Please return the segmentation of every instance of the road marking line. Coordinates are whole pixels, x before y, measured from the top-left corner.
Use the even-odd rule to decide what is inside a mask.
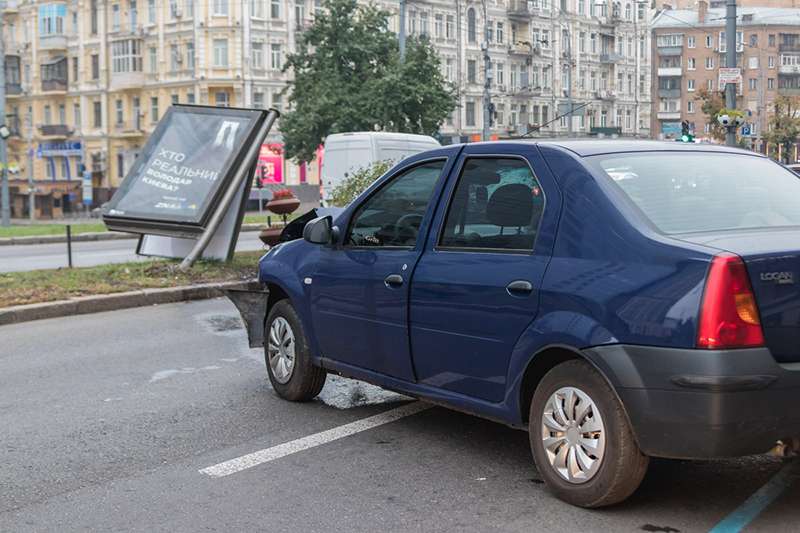
[[[199,470],[199,472],[213,477],[223,477],[308,449],[321,445],[383,425],[387,424],[429,409],[432,405],[416,401],[397,408],[366,418],[278,445],[258,451]]]
[[[729,515],[711,529],[709,533],[735,533],[741,531],[749,524],[787,489],[794,483],[800,473],[800,460],[795,460],[783,467],[764,485],[754,493]]]

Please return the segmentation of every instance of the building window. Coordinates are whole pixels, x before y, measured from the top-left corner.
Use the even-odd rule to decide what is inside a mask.
[[[171,102],[173,105],[178,104],[179,104],[179,94],[177,93],[173,93],[171,96]]]
[[[687,39],[687,47],[691,49],[695,48],[696,46],[696,41],[694,36],[688,36]]]
[[[281,15],[280,4],[280,0],[270,0],[270,17],[273,19],[279,19]]]
[[[179,48],[177,44],[170,44],[170,70],[174,72],[179,69],[179,63],[181,62],[181,58]]]
[[[141,41],[136,39],[125,39],[127,40],[117,41],[112,43],[112,73],[137,72],[142,72]]]
[[[444,18],[442,14],[434,14],[434,34],[436,38],[441,38],[443,35]]]
[[[695,112],[695,108],[694,101],[692,100],[688,100],[687,103],[687,112],[689,113],[693,113]]]
[[[125,175],[124,168],[124,156],[122,153],[118,153],[117,156],[117,175],[119,179],[123,179]]]
[[[156,23],[156,0],[148,0],[148,21],[151,25]]]
[[[282,54],[281,45],[277,43],[272,43],[270,47],[271,55],[271,62],[270,67],[274,70],[280,70],[282,66]]]
[[[187,98],[187,103],[190,104],[194,104],[195,102],[195,97],[194,92],[190,92],[192,91],[188,92],[186,96]]]
[[[229,96],[227,92],[223,91],[217,91],[215,94],[215,105],[218,107],[229,107],[230,103],[229,100]]]
[[[102,128],[102,105],[101,101],[93,101],[93,124],[94,128]]]
[[[768,67],[771,68],[775,68],[775,56],[768,56]]]
[[[228,68],[228,39],[213,39],[214,67],[221,68]]]
[[[768,37],[768,46],[771,47],[775,47],[776,43],[776,38],[775,34],[769,34]]]
[[[748,59],[748,69],[758,69],[759,67],[759,60],[758,56],[754,56],[749,58]]]
[[[705,40],[705,47],[708,48],[712,48],[713,43],[713,39],[711,35],[706,35]]]
[[[749,89],[752,90],[756,90],[757,88],[757,79],[755,78],[750,78],[749,81]]]
[[[263,109],[265,100],[264,99],[264,93],[260,91],[255,91],[253,94],[253,107],[259,109]]]
[[[229,0],[213,0],[213,16],[228,16],[229,12],[228,5]]]
[[[78,57],[73,57],[72,59],[73,81],[73,82],[78,83],[79,77],[79,68]],[[8,81],[8,76],[6,78]]]
[[[141,121],[141,114],[140,97],[136,96],[133,99],[132,114],[134,123],[133,125],[136,130],[140,130],[141,128],[140,119]]]
[[[475,120],[475,102],[467,102],[465,107],[466,113],[466,126],[470,127],[474,127],[476,125]]]
[[[263,43],[257,42],[252,42],[251,45],[251,49],[252,67],[255,69],[263,69],[264,67],[263,47]]]
[[[250,11],[251,17],[262,19],[265,18],[265,7],[264,0],[250,0]]]
[[[98,31],[98,0],[91,0],[90,9],[90,27],[92,35],[97,35]]]
[[[40,36],[59,35],[64,35],[64,19],[66,15],[66,4],[44,4],[39,6],[38,12],[39,24],[39,30]]]
[[[158,97],[151,97],[150,102],[150,114],[151,122],[154,123],[158,121],[159,117],[159,104]]]
[[[77,129],[79,129],[81,125],[82,120],[81,119],[81,111],[80,104],[76,103],[74,104],[73,105],[73,121],[76,128]]]
[[[477,65],[476,60],[470,58],[467,62],[467,82],[472,84],[477,83]]]
[[[48,125],[52,124],[52,115],[51,106],[49,105],[45,105],[43,109],[43,113],[44,125]]]
[[[193,40],[186,43],[186,69],[194,69],[195,65],[195,55],[194,44]]]
[[[496,42],[499,44],[504,44],[504,24],[501,22],[497,22],[496,29]]]
[[[707,57],[705,60],[705,66],[706,70],[712,70],[714,67],[714,62],[713,57]]]
[[[118,31],[120,28],[120,8],[119,4],[113,4],[111,9],[112,17],[111,15],[112,23],[112,31]]]
[[[773,78],[768,78],[767,81],[768,89],[772,90],[773,89],[775,88],[775,84],[774,83],[775,79]]]
[[[129,26],[131,31],[135,31],[137,26],[138,17],[137,4],[136,0],[129,0]]]
[[[91,80],[98,80],[100,76],[99,71],[99,55],[95,54],[91,54]]]
[[[693,58],[688,58],[688,62],[687,69],[690,70],[695,70],[696,68],[696,58],[691,57]]]
[[[453,39],[455,34],[454,27],[455,29],[455,18],[451,15],[447,15],[446,19],[445,34],[446,39]]]
[[[278,111],[281,112],[283,111],[282,100],[282,95],[280,92],[276,92],[272,94],[272,107]]]
[[[469,43],[476,43],[476,14],[474,8],[469,8],[467,12],[467,37]]]
[[[687,82],[687,90],[691,92],[695,91],[695,80],[693,79],[688,79]]]
[[[123,101],[120,99],[116,99],[115,104],[115,109],[116,125],[122,125],[124,122],[124,114]]]
[[[158,68],[157,61],[157,47],[149,47],[149,69],[150,73],[157,73]]]

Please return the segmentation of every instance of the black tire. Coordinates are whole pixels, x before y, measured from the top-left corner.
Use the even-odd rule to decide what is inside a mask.
[[[529,414],[529,435],[533,456],[539,472],[549,489],[560,499],[573,505],[588,508],[595,508],[616,504],[628,498],[639,486],[647,470],[649,458],[640,451],[621,404],[605,379],[587,362],[580,360],[571,360],[554,367],[544,377],[534,393]],[[580,483],[570,482],[557,471],[548,458],[543,439],[542,419],[551,396],[564,387],[576,388],[587,395],[597,408],[605,436],[605,449],[592,475],[587,475],[588,479]],[[572,430],[571,438],[576,442],[576,430]]]
[[[265,327],[265,360],[268,376],[273,388],[281,398],[296,402],[306,402],[315,398],[321,391],[325,383],[327,375],[326,371],[312,364],[308,342],[301,322],[296,312],[288,299],[283,299],[274,304],[268,315]],[[273,322],[282,318],[289,326],[294,337],[294,362],[288,379],[277,379],[269,360],[270,349],[270,333]]]

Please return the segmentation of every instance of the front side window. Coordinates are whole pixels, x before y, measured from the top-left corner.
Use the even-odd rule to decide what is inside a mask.
[[[445,159],[416,166],[394,178],[364,202],[354,214],[348,235],[345,242],[347,246],[372,247],[413,247],[416,243],[420,227],[436,184],[446,163]]]
[[[438,247],[443,248],[532,252],[540,220],[544,209],[544,194],[528,163],[522,159],[474,158],[466,161],[452,197]]]
[[[800,226],[800,181],[793,173],[768,159],[749,155],[706,153],[666,153],[616,154],[587,158],[592,166],[608,177],[661,232],[668,234],[789,226]]]

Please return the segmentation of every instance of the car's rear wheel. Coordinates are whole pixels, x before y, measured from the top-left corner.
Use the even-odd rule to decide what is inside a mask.
[[[604,378],[585,361],[571,360],[556,366],[545,375],[534,393],[529,416],[529,433],[533,456],[540,474],[547,485],[557,497],[574,505],[591,508],[615,504],[627,498],[638,488],[646,472],[649,460],[639,449],[620,402]]]
[[[308,342],[301,322],[289,300],[285,299],[273,305],[267,317],[265,332],[265,358],[269,380],[277,394],[287,400],[301,402],[311,400],[319,394],[325,384],[326,372],[312,364]]]

